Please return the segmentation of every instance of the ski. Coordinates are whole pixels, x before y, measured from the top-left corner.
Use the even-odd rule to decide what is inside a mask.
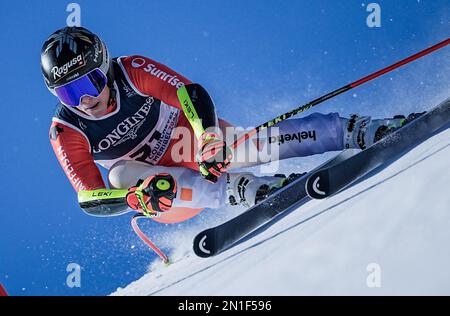
[[[306,192],[308,196],[314,199],[323,199],[337,193],[349,185],[363,176],[400,155],[410,148],[424,141],[431,136],[438,130],[445,126],[450,120],[450,99],[447,99],[428,112],[388,135],[368,148],[353,156],[345,160],[331,166],[326,166],[310,174],[306,182]]]
[[[299,203],[305,203],[309,200],[305,190],[305,184],[308,177],[306,174],[276,192],[260,203],[247,210],[241,214],[218,226],[203,231],[196,235],[193,242],[193,249],[196,255],[204,258],[216,255],[229,248],[244,237],[269,221],[276,216],[288,210],[290,206],[296,205]],[[336,164],[350,157],[355,154],[355,150],[345,150],[328,161],[313,170],[313,171]]]
[[[246,236],[282,213],[298,207],[308,202],[311,198],[318,199],[333,195],[361,177],[385,163],[395,158],[408,149],[432,136],[437,131],[446,125],[450,120],[450,100],[449,98],[428,112],[374,144],[368,148],[355,154],[354,150],[346,150],[288,185],[267,198],[267,199],[226,222],[220,225],[205,230],[196,235],[193,242],[193,250],[197,256],[205,258],[214,256],[230,248]]]

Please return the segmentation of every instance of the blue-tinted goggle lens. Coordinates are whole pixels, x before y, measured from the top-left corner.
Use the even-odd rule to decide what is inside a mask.
[[[68,106],[75,107],[79,105],[82,97],[88,95],[88,96],[97,97],[101,94],[107,83],[107,76],[98,68],[72,82],[60,87],[55,88],[55,92],[58,97],[62,103]]]

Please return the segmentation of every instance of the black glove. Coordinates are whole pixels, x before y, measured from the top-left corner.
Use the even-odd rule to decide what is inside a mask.
[[[212,133],[206,133],[201,136],[200,150],[197,156],[197,162],[199,166],[200,171],[203,177],[207,180],[213,183],[217,182],[218,178],[222,175],[222,173],[226,172],[232,158],[232,153],[231,149],[227,146],[225,142],[219,138],[216,134]]]

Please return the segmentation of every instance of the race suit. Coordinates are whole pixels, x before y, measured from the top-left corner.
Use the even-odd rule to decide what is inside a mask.
[[[112,85],[115,95],[115,100],[109,113],[100,118],[91,117],[76,109],[61,104],[57,105],[50,129],[50,140],[54,151],[65,173],[76,191],[107,188],[96,163],[109,170],[108,182],[110,187],[125,189],[135,185],[137,181],[157,172],[168,172],[175,177],[180,191],[173,205],[174,212],[168,212],[164,218],[157,219],[163,222],[176,222],[192,217],[206,207],[213,208],[222,206],[225,201],[225,177],[221,177],[217,183],[211,184],[201,178],[195,158],[197,150],[197,140],[187,119],[184,115],[176,92],[181,86],[191,84],[190,80],[158,62],[142,56],[127,56],[113,59],[114,81]],[[275,160],[304,156],[343,149],[343,120],[335,113],[325,115],[315,113],[307,117],[283,121],[272,128],[268,129],[266,134],[253,136],[243,148],[251,149],[252,155],[235,153],[236,158],[230,168],[248,166]],[[121,214],[129,209],[122,201],[114,207],[91,207],[87,213],[93,215],[105,216]],[[220,127],[227,137],[231,134],[226,132],[226,127],[232,127],[229,123],[219,119]]]

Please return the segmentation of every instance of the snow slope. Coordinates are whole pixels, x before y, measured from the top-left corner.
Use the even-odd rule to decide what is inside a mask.
[[[113,295],[335,295],[387,295],[450,294],[450,253],[448,245],[450,240],[450,172],[448,168],[450,159],[450,128],[424,142],[384,169],[335,196],[323,201],[312,201],[284,217],[255,237],[213,258],[207,259],[197,258],[191,251],[167,268],[159,264],[152,265],[152,271],[123,289],[119,289]]]

